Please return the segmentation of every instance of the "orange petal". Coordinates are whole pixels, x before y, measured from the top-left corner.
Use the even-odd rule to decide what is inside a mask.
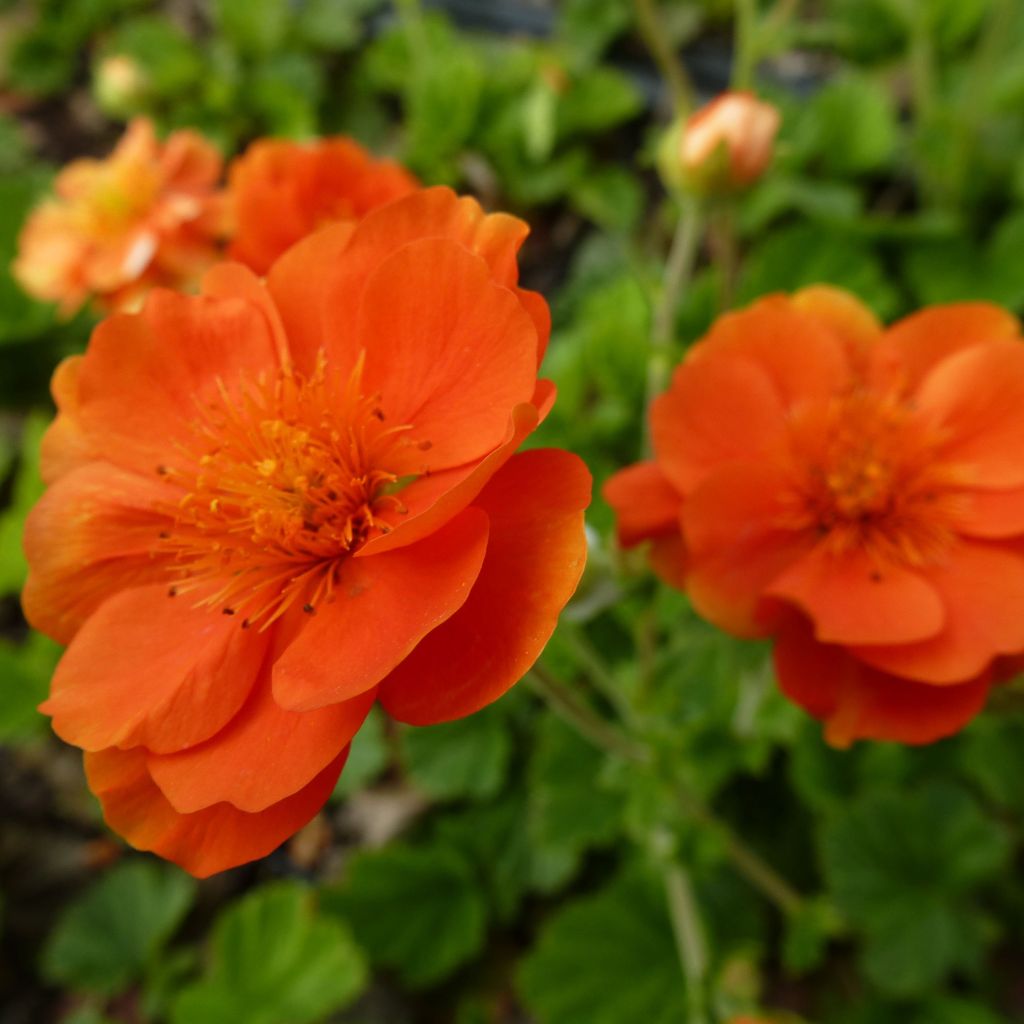
[[[679,590],[686,590],[687,555],[685,544],[681,534],[656,537],[651,541],[647,554],[648,561],[654,574],[666,584]]]
[[[897,386],[905,393],[914,392],[931,370],[952,354],[972,346],[1000,339],[1016,338],[1019,333],[1019,324],[1015,317],[999,307],[983,303],[964,303],[930,307],[906,317],[890,327],[871,350],[871,377],[880,386]]]
[[[289,360],[289,351],[287,337],[281,316],[265,283],[246,267],[238,263],[221,263],[212,268],[202,279],[202,293],[211,297],[223,299],[240,299],[248,302],[262,313],[275,343],[279,361],[283,364]]]
[[[81,366],[79,385],[80,419],[91,445],[112,462],[150,477],[174,454],[176,444],[191,440],[190,424],[197,419],[201,403],[217,395],[219,382],[236,395],[242,375],[254,380],[260,371],[279,365],[273,335],[264,313],[249,300],[189,297],[162,290],[151,293],[140,315],[113,315],[96,328]]]
[[[147,766],[153,780],[178,813],[193,813],[224,802],[248,813],[261,812],[300,791],[339,756],[361,726],[374,701],[376,692],[371,690],[349,700],[309,712],[288,711],[279,706],[273,697],[269,670],[256,685],[242,710],[218,733],[202,744],[174,753],[148,756]]]
[[[367,282],[355,332],[358,346],[366,351],[363,384],[366,393],[380,393],[382,408],[392,423],[412,425],[408,439],[422,449],[423,466],[431,471],[457,466],[487,454],[502,440],[512,408],[531,399],[535,387],[537,336],[532,322],[511,292],[493,283],[486,263],[451,240],[431,239],[411,243],[386,259]]]
[[[912,642],[935,636],[943,628],[945,616],[942,602],[935,590],[921,574],[892,563],[879,563],[861,548],[834,553],[827,538],[780,574],[768,588],[768,593],[795,604],[813,620],[816,638],[824,643],[857,644],[892,644]]]
[[[21,597],[26,618],[34,627],[62,643],[68,643],[85,620],[107,599],[121,590],[166,578],[166,563],[153,555],[160,533],[170,521],[156,510],[162,502],[174,501],[175,490],[163,481],[146,479],[103,462],[90,462],[65,474],[45,492],[26,520],[23,543],[31,571]]]
[[[829,329],[843,342],[851,366],[861,366],[873,344],[881,337],[883,326],[872,311],[850,292],[830,285],[815,285],[800,290],[794,294],[791,301],[794,307]]]
[[[269,854],[314,817],[331,793],[346,759],[348,749],[302,790],[259,813],[249,814],[223,803],[192,814],[178,814],[154,783],[147,772],[145,751],[109,749],[85,755],[85,767],[90,788],[99,799],[107,824],[137,849],[151,851],[175,863],[196,877],[206,877]]]
[[[787,524],[791,486],[781,466],[771,459],[760,462],[735,462],[712,473],[685,501],[681,516],[687,552],[686,588],[696,609],[713,623],[739,636],[763,636],[772,629],[764,602],[765,590],[779,575],[811,549],[815,541],[809,530],[792,530]]]
[[[956,527],[958,532],[978,538],[1001,539],[1024,534],[1024,489],[1006,490],[978,490],[962,493],[957,499],[964,508],[958,513]]]
[[[910,744],[930,743],[957,732],[983,708],[990,686],[989,672],[952,686],[938,687],[917,683],[873,669],[848,653],[841,647],[817,642],[807,622],[795,616],[778,634],[773,656],[782,691],[816,717],[826,721],[826,739],[835,746],[846,747],[858,739],[888,740]]]
[[[401,490],[401,498],[405,511],[384,515],[391,527],[391,532],[374,537],[356,553],[356,557],[366,557],[405,546],[426,537],[469,505],[495,473],[511,458],[521,443],[536,427],[541,416],[545,415],[554,397],[554,387],[549,381],[540,380],[532,403],[524,403],[514,408],[503,441],[482,460],[465,466],[426,475],[412,482]]]
[[[945,609],[945,626],[933,639],[897,646],[859,646],[853,652],[860,658],[884,671],[922,682],[952,685],[980,674],[997,655],[1010,655],[1024,652],[1024,556],[1003,547],[964,540],[952,550],[946,562],[927,571],[928,581],[939,594]]]
[[[96,457],[81,427],[78,412],[79,407],[78,392],[79,376],[83,357],[78,354],[63,359],[54,372],[51,383],[51,392],[58,411],[57,416],[47,429],[42,439],[40,447],[40,474],[44,483],[49,485],[63,475]]]
[[[797,405],[834,395],[848,380],[849,368],[840,340],[811,317],[800,313],[785,298],[765,298],[747,310],[720,318],[705,339],[696,345],[675,373],[670,389],[654,403],[651,413],[652,438],[660,467],[685,497],[709,471],[730,460],[755,458],[779,445],[787,429],[787,417]]]
[[[616,513],[616,527],[619,544],[628,548],[650,538],[679,530],[679,513],[681,498],[655,462],[642,462],[619,471],[607,480],[602,490],[603,496]]]
[[[919,416],[947,438],[937,458],[957,466],[959,481],[982,487],[1007,488],[1024,485],[1024,391],[1024,344],[1019,340],[1003,340],[974,346],[949,356],[931,371],[920,386],[915,401]]]
[[[589,502],[591,479],[580,459],[560,450],[533,450],[516,455],[496,474],[474,503],[490,517],[491,530],[486,557],[479,577],[465,605],[444,624],[426,636],[407,659],[388,676],[380,690],[381,703],[394,718],[413,724],[431,724],[465,716],[496,700],[526,673],[550,638],[559,615],[580,581],[587,554],[582,512]]]
[[[488,519],[481,510],[469,507],[448,524],[418,544],[368,558],[346,560],[339,570],[334,602],[322,605],[274,666],[274,694],[280,705],[300,712],[349,699],[376,686],[432,630],[451,617],[463,605],[481,570],[488,544]]]
[[[195,609],[187,596],[169,597],[166,585],[153,585],[120,592],[101,606],[80,629],[55,670],[50,697],[39,709],[53,717],[53,730],[68,742],[88,750],[143,745],[156,752],[171,752],[203,741],[221,729],[241,708],[260,670],[266,651],[269,634],[242,630],[237,621],[205,609]]]

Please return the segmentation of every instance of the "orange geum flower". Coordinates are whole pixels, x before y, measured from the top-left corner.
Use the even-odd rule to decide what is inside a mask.
[[[215,266],[196,298],[156,289],[138,314],[112,316],[97,327],[85,354],[65,362],[54,378],[60,414],[42,448],[48,489],[28,519],[24,542],[31,570],[22,598],[29,622],[67,646],[44,706],[61,738],[86,750],[86,772],[110,825],[132,843],[203,876],[264,855],[313,817],[334,786],[350,742],[375,700],[399,721],[426,725],[468,715],[497,698],[522,677],[541,651],[580,577],[586,555],[582,513],[589,500],[590,476],[578,457],[553,449],[514,453],[553,402],[554,388],[536,375],[548,333],[547,307],[538,295],[518,289],[516,256],[526,225],[434,188],[381,207],[359,223],[328,226],[288,252],[262,281],[238,263]]]
[[[376,207],[405,196],[420,186],[403,167],[389,160],[374,160],[358,143],[342,136],[305,143],[275,139],[262,139],[252,144],[228,169],[229,195],[235,224],[229,255],[262,275],[290,247],[315,230],[330,222],[359,220]]]
[[[783,692],[826,723],[826,738],[840,746],[862,737],[923,744],[956,731],[981,709],[991,686],[1024,650],[1024,350],[1016,318],[993,305],[967,304],[929,308],[884,329],[855,298],[834,289],[817,286],[789,298],[775,295],[719,320],[678,367],[669,389],[651,408],[654,459],[611,478],[604,493],[617,512],[621,542],[627,546],[653,537],[663,574],[683,583],[696,609],[711,622],[739,636],[775,636],[775,666]]]
[[[221,157],[200,135],[188,130],[173,132],[164,143],[158,140],[148,119],[133,120],[111,155],[104,160],[84,159],[73,161],[57,176],[54,195],[44,200],[30,215],[19,238],[19,251],[11,269],[18,283],[35,298],[58,303],[62,315],[70,316],[90,299],[106,310],[136,309],[147,291],[154,286],[191,288],[218,257],[218,244],[225,230],[224,203],[216,187],[221,171]]]

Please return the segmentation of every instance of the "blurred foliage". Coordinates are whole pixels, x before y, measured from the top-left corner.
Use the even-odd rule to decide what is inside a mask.
[[[38,438],[51,410],[45,382],[60,356],[84,347],[91,318],[58,325],[51,310],[22,296],[7,273],[21,223],[62,162],[107,150],[129,117],[147,113],[163,128],[195,126],[232,155],[256,136],[349,133],[408,164],[425,182],[452,184],[531,221],[522,277],[550,299],[555,330],[544,372],[558,383],[559,401],[531,444],[559,444],[581,454],[600,482],[642,450],[648,338],[676,213],[655,182],[652,153],[669,111],[626,0],[478,4],[476,24],[461,27],[436,4],[374,0],[10,0],[0,3],[0,442],[0,767],[21,799],[2,812],[0,1002],[11,1004],[11,1021],[297,1024],[328,1020],[505,1024],[523,1008],[540,1024],[628,1024],[686,1019],[691,997],[680,971],[660,874],[674,857],[693,875],[709,942],[708,1001],[716,1020],[774,1005],[818,1024],[987,1024],[1024,1018],[1018,966],[1024,935],[1024,892],[1014,878],[1024,819],[1024,719],[1015,687],[960,736],[921,750],[875,744],[838,752],[776,692],[765,646],[733,640],[701,623],[682,596],[652,582],[638,557],[615,552],[608,507],[594,500],[588,573],[542,665],[598,713],[616,712],[655,754],[642,766],[587,743],[522,687],[490,709],[462,722],[410,731],[371,715],[323,818],[267,861],[200,884],[134,853],[113,866],[95,810],[35,706],[42,698],[59,651],[20,620],[15,601],[26,571],[18,536],[39,491]],[[733,211],[739,244],[737,300],[824,280],[852,289],[888,320],[926,303],[985,298],[1024,312],[1024,5],[1014,0],[763,0],[754,41],[763,90],[784,112],[776,165]],[[732,0],[662,0],[668,43],[683,48],[704,92],[725,85]],[[788,916],[771,907],[730,867],[727,833],[700,828],[673,795],[685,785],[806,896]],[[675,322],[676,356],[708,329],[729,283],[704,252]]]

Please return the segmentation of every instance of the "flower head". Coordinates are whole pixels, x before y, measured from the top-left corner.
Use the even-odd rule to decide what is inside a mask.
[[[729,194],[749,187],[765,172],[773,157],[774,141],[780,125],[780,116],[777,108],[756,98],[752,93],[739,91],[725,93],[668,131],[658,162],[663,176],[671,186],[703,195]]]
[[[1024,653],[1024,460],[1024,348],[1016,319],[998,308],[975,303],[929,308],[884,330],[851,295],[820,286],[788,298],[775,295],[721,319],[685,359],[650,414],[656,458],[614,476],[605,494],[618,513],[620,539],[626,546],[651,537],[661,573],[685,586],[698,612],[740,637],[774,635],[776,672],[785,693],[827,723],[826,736],[840,746],[862,736],[919,744],[952,733],[977,713],[1010,657]]]
[[[87,775],[111,825],[129,840],[203,876],[268,853],[315,814],[335,784],[351,739],[376,699],[401,722],[429,724],[467,715],[497,698],[523,675],[545,644],[583,569],[589,476],[578,458],[557,450],[514,451],[551,405],[554,388],[536,375],[549,328],[544,300],[517,287],[516,254],[526,227],[508,215],[485,216],[474,201],[437,189],[414,193],[352,224],[332,225],[302,242],[272,267],[265,284],[238,263],[214,267],[197,298],[155,290],[139,314],[113,316],[97,327],[86,354],[62,364],[53,382],[60,413],[43,444],[43,471],[50,487],[28,519],[25,542],[31,572],[22,598],[30,622],[68,645],[45,706],[58,735],[86,750]]]
[[[71,315],[92,298],[102,308],[113,310],[135,309],[151,286],[190,288],[216,259],[218,242],[224,231],[223,203],[216,188],[222,161],[214,148],[193,131],[177,131],[160,143],[147,119],[133,121],[111,155],[104,160],[82,159],[69,164],[56,178],[55,193],[32,212],[20,236],[18,255],[12,267],[15,278],[28,293],[41,300],[57,302],[63,315]]]
[[[256,141],[229,168],[229,193],[235,221],[235,231],[229,255],[261,275],[293,244],[323,225],[337,221],[357,221],[378,206],[409,194],[419,185],[402,166],[387,160],[375,160],[353,140],[339,136],[308,143],[268,139]]]

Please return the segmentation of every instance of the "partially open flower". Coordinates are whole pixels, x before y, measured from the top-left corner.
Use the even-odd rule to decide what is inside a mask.
[[[686,357],[650,414],[656,459],[616,474],[604,493],[619,515],[620,540],[627,545],[652,537],[663,574],[684,584],[698,612],[740,637],[776,635],[775,664],[783,691],[827,724],[826,737],[840,746],[862,736],[921,744],[955,732],[979,711],[991,686],[1024,646],[1024,349],[1015,317],[993,306],[969,304],[930,308],[884,330],[853,296],[820,286],[790,297],[772,296],[739,313],[723,316]]]
[[[283,140],[265,139],[255,142],[229,167],[229,193],[235,226],[229,255],[262,275],[285,250],[318,228],[335,221],[357,221],[376,207],[406,195],[418,187],[417,181],[401,166],[388,160],[376,160],[350,138],[336,137],[305,143]]]
[[[121,310],[136,308],[147,291],[155,285],[190,288],[216,259],[225,224],[222,200],[216,188],[222,166],[218,152],[197,133],[185,130],[172,133],[164,143],[157,139],[149,120],[134,120],[111,155],[104,160],[84,159],[72,162],[56,177],[55,195],[45,200],[32,212],[20,236],[18,255],[11,268],[17,281],[33,297],[58,303],[62,314],[71,315],[92,298],[104,309]]]
[[[376,210],[360,223],[329,226],[286,253],[263,282],[239,264],[221,264],[207,275],[199,298],[155,290],[139,314],[112,316],[95,330],[87,353],[62,364],[53,383],[60,414],[43,445],[43,471],[50,487],[29,517],[24,541],[31,571],[22,599],[31,623],[68,646],[44,707],[60,737],[85,749],[88,778],[111,826],[132,842],[203,876],[264,855],[313,817],[331,792],[352,739],[375,700],[400,721],[426,725],[467,715],[496,699],[522,677],[541,651],[583,571],[589,475],[578,458],[556,449],[514,453],[553,402],[554,388],[536,376],[548,334],[547,308],[540,296],[518,288],[516,256],[526,225],[506,215],[485,216],[475,202],[433,188]]]
[[[674,188],[703,195],[724,195],[747,189],[765,172],[773,156],[774,140],[780,125],[780,114],[775,106],[759,100],[750,92],[726,92],[668,131],[659,156],[659,166],[667,184]]]

